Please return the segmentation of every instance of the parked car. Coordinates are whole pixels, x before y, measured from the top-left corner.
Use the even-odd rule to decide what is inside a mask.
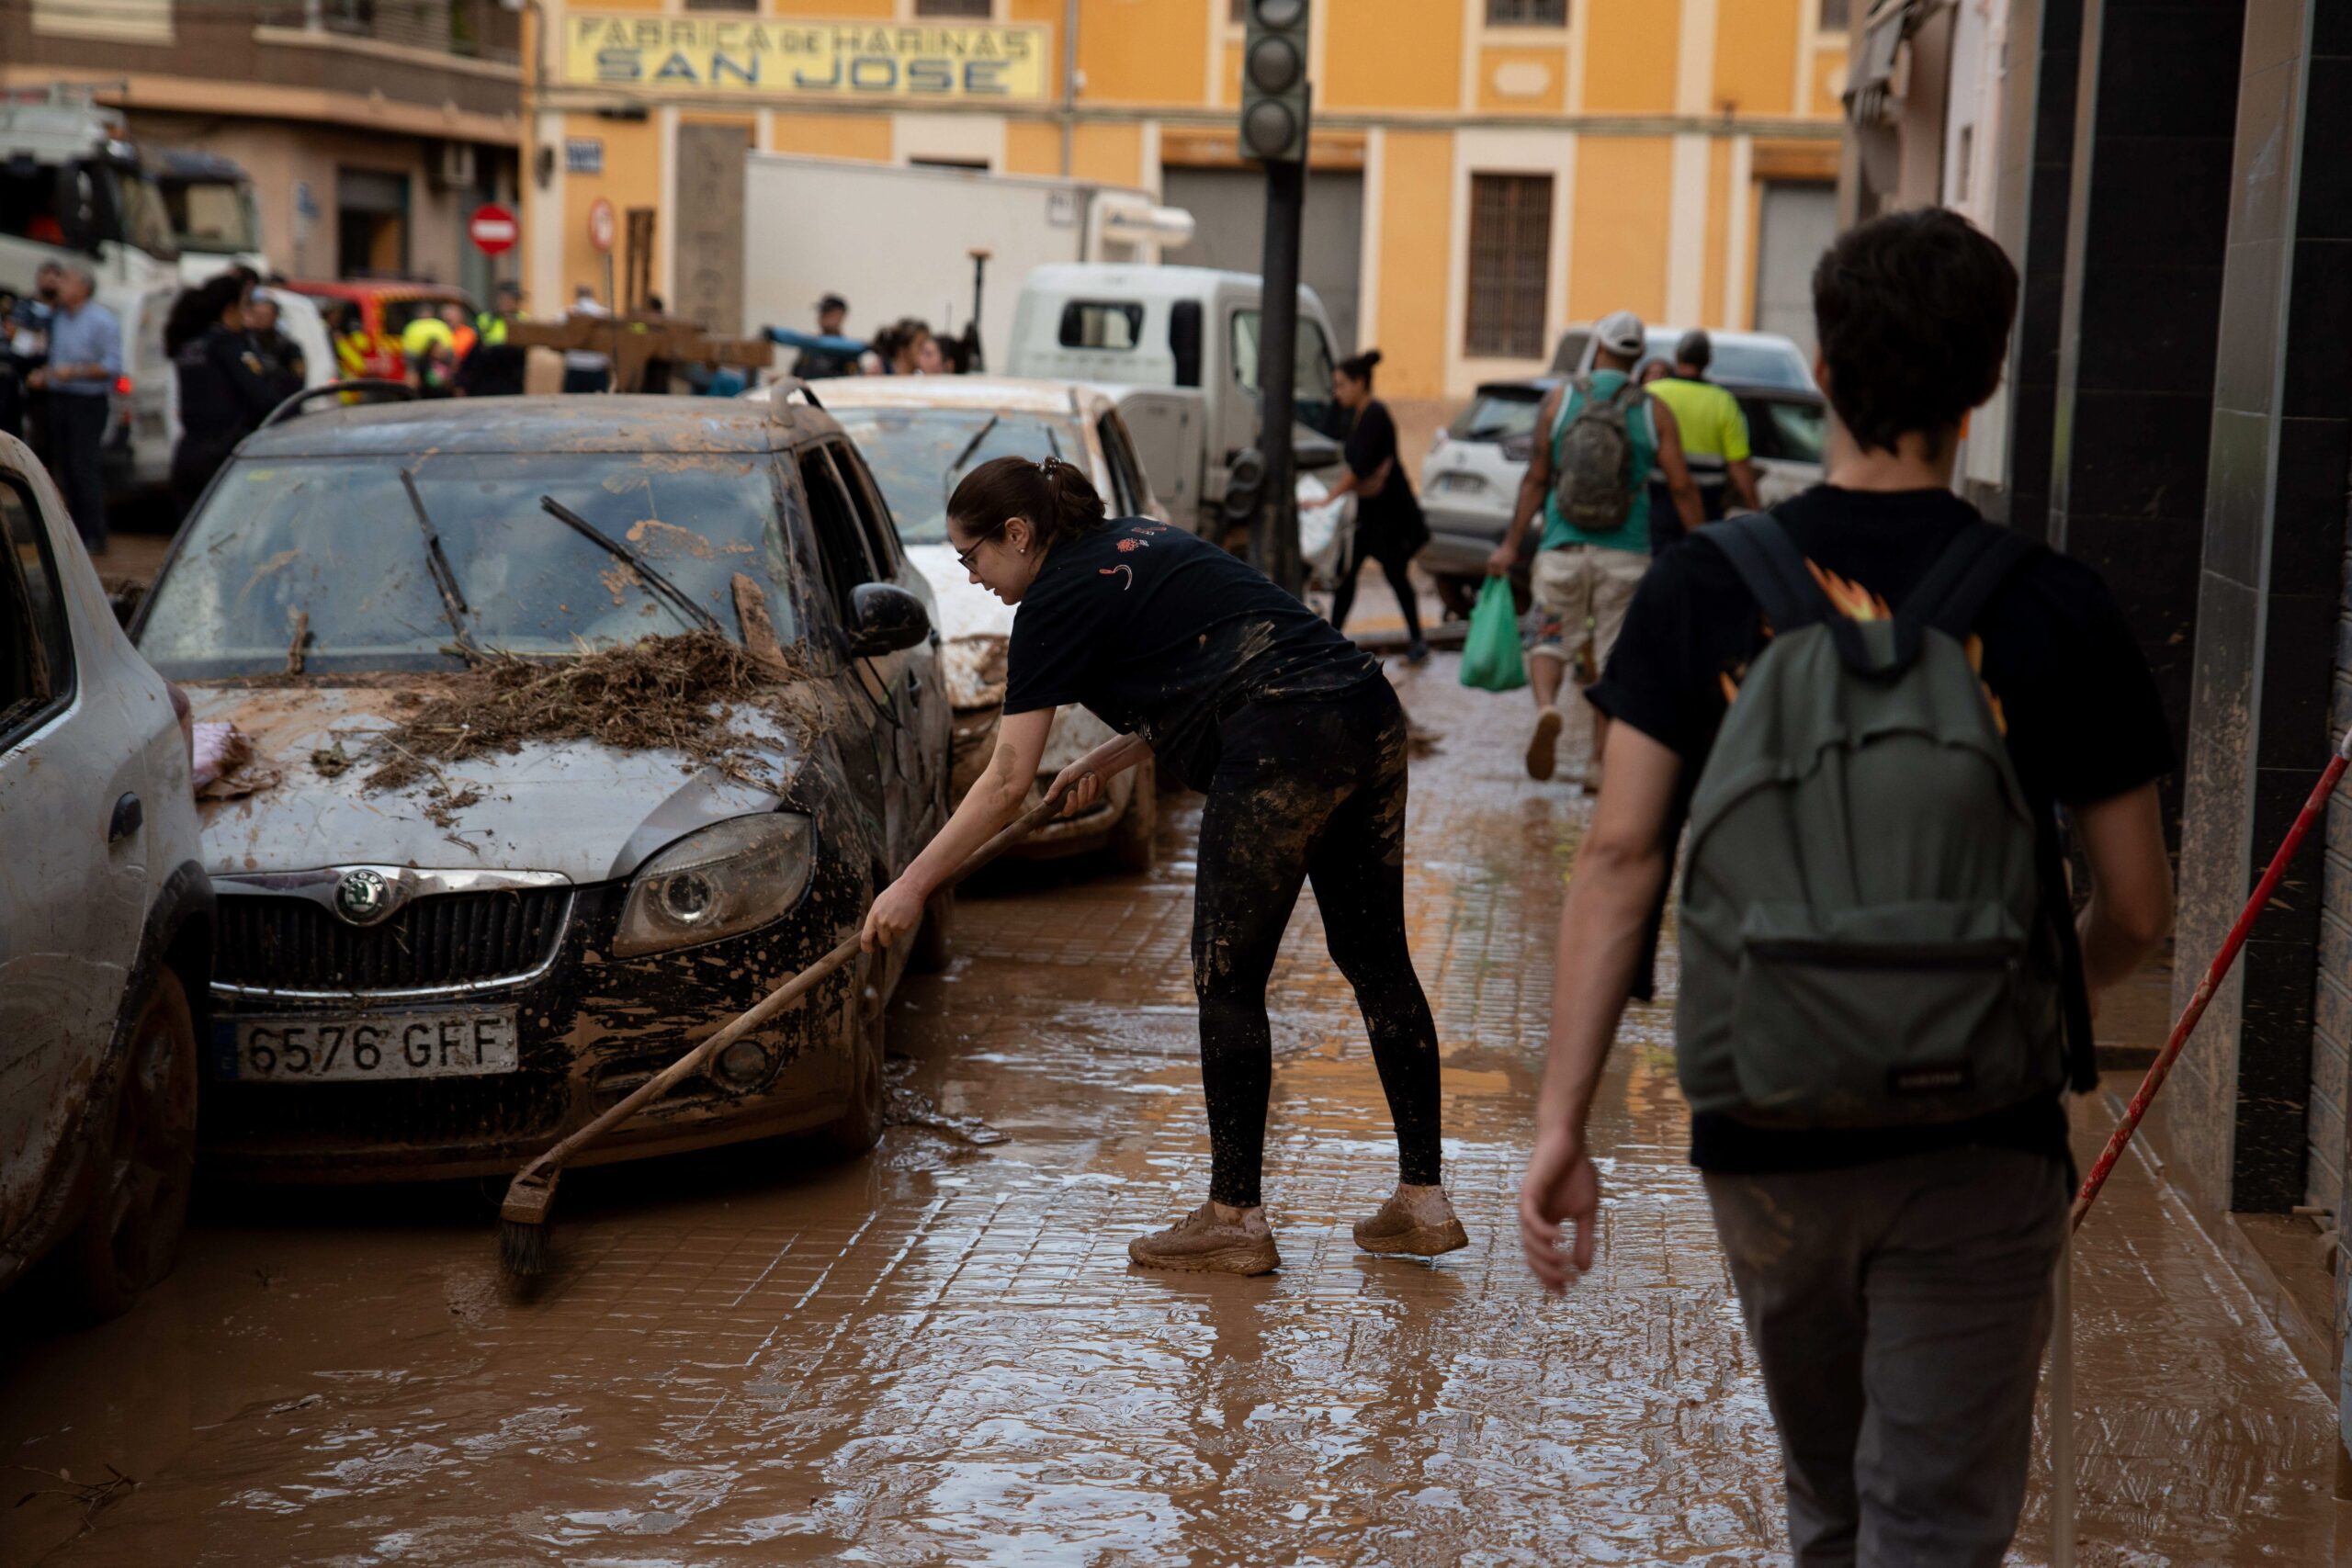
[[[1422,468],[1422,502],[1432,538],[1419,558],[1451,609],[1464,614],[1486,574],[1487,559],[1505,536],[1532,452],[1542,401],[1566,378],[1546,376],[1483,383],[1460,415],[1441,430]],[[1711,376],[1734,394],[1747,418],[1760,500],[1768,507],[1820,481],[1827,409],[1822,396],[1811,388],[1754,387]]]
[[[891,508],[909,557],[928,581],[939,608],[944,672],[954,716],[953,796],[959,801],[993,753],[1004,694],[1007,648],[1015,611],[973,582],[947,540],[946,501],[963,474],[994,457],[1060,457],[1085,468],[1114,516],[1146,515],[1169,522],[1144,472],[1112,390],[1076,382],[988,377],[876,377],[831,380],[820,390],[826,408],[856,442]],[[1103,848],[1119,870],[1144,871],[1151,866],[1157,790],[1149,761],[1111,781],[1099,802],[1087,812],[1047,825],[1016,852],[1045,858]],[[1058,712],[1040,762],[1037,788],[1042,791],[1061,770],[1114,734],[1094,714],[1074,705]]]
[[[926,582],[907,558],[865,466],[834,421],[810,406],[619,396],[344,406],[274,422],[244,441],[182,530],[136,623],[141,650],[187,688],[198,718],[232,721],[277,782],[207,814],[203,850],[220,903],[204,1147],[230,1177],[341,1181],[497,1174],[577,1127],[857,928],[872,894],[904,868],[945,818],[949,733]],[[425,780],[389,790],[368,783],[372,742],[461,662],[455,626],[480,647],[545,662],[700,626],[767,655],[769,627],[815,720],[803,727],[749,701],[732,705],[749,766],[724,768],[675,749],[623,749],[591,739],[524,739],[514,750],[435,764]],[[910,953],[903,945],[847,967],[589,1156],[618,1158],[815,1128],[849,1151],[871,1146],[882,1124],[882,1009]],[[944,899],[915,948],[941,961]]]
[[[1728,386],[1815,391],[1809,355],[1792,340],[1781,334],[1708,330],[1713,354],[1708,377]],[[1589,326],[1575,326],[1563,333],[1546,374],[1563,380],[1591,368],[1596,351]],[[1688,329],[1651,324],[1645,328],[1645,350],[1641,365],[1658,360],[1671,366],[1676,346]]]
[[[274,293],[293,292],[313,300],[322,314],[331,342],[356,325],[363,343],[361,365],[341,369],[371,378],[401,380],[409,368],[401,345],[402,333],[420,315],[436,313],[445,303],[458,303],[472,320],[477,307],[463,291],[447,286],[396,280],[323,281],[300,279],[269,286]]]
[[[113,1316],[172,1268],[184,1224],[196,1147],[200,1033],[207,1012],[214,907],[200,852],[188,731],[175,694],[119,627],[58,494],[28,447],[0,435],[0,822],[7,826],[0,864],[0,1287],[51,1253],[90,1314]]]

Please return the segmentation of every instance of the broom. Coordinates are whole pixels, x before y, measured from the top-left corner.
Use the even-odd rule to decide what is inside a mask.
[[[740,1038],[780,1014],[859,953],[862,932],[849,937],[587,1123],[526,1164],[511,1182],[500,1210],[499,1255],[502,1270],[512,1280],[527,1280],[544,1273],[548,1263],[548,1234],[557,1183],[566,1164]],[[942,886],[954,886],[1014,842],[1058,814],[1068,795],[1049,795],[968,857]]]
[[[2079,1226],[2242,948],[2257,916],[2269,902],[2307,834],[2318,820],[2352,759],[2352,728],[2347,730],[2175,1026],[2164,1048],[2150,1068],[2073,1203],[2069,1227]]]

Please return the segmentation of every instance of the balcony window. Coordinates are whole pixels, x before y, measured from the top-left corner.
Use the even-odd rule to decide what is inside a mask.
[[[1544,353],[1554,182],[1550,175],[1473,174],[1465,350],[1472,356],[1521,359],[1540,358]]]
[[[1565,28],[1569,24],[1567,0],[1487,0],[1487,22],[1489,27],[1534,27]]]
[[[993,0],[917,0],[915,14],[920,17],[957,18],[989,20],[993,15]]]

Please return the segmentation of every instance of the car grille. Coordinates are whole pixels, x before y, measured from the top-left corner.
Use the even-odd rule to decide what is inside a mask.
[[[557,950],[569,919],[572,891],[560,886],[433,895],[414,900],[376,927],[352,927],[315,903],[300,897],[224,894],[219,898],[220,930],[214,970],[218,983],[248,989],[336,993],[444,988],[522,978],[544,964]]]

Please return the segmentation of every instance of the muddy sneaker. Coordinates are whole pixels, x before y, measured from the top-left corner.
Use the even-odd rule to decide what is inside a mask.
[[[1554,776],[1557,741],[1565,721],[1565,716],[1555,707],[1546,707],[1540,711],[1525,756],[1526,770],[1530,777],[1538,781],[1547,781]]]
[[[1133,1263],[1145,1268],[1255,1275],[1269,1273],[1280,1266],[1280,1258],[1261,1208],[1238,1212],[1238,1218],[1224,1218],[1215,1203],[1204,1203],[1172,1227],[1131,1241],[1128,1249]]]
[[[1357,1223],[1352,1229],[1357,1245],[1366,1252],[1430,1257],[1467,1247],[1467,1236],[1442,1187],[1401,1185],[1374,1216]]]

